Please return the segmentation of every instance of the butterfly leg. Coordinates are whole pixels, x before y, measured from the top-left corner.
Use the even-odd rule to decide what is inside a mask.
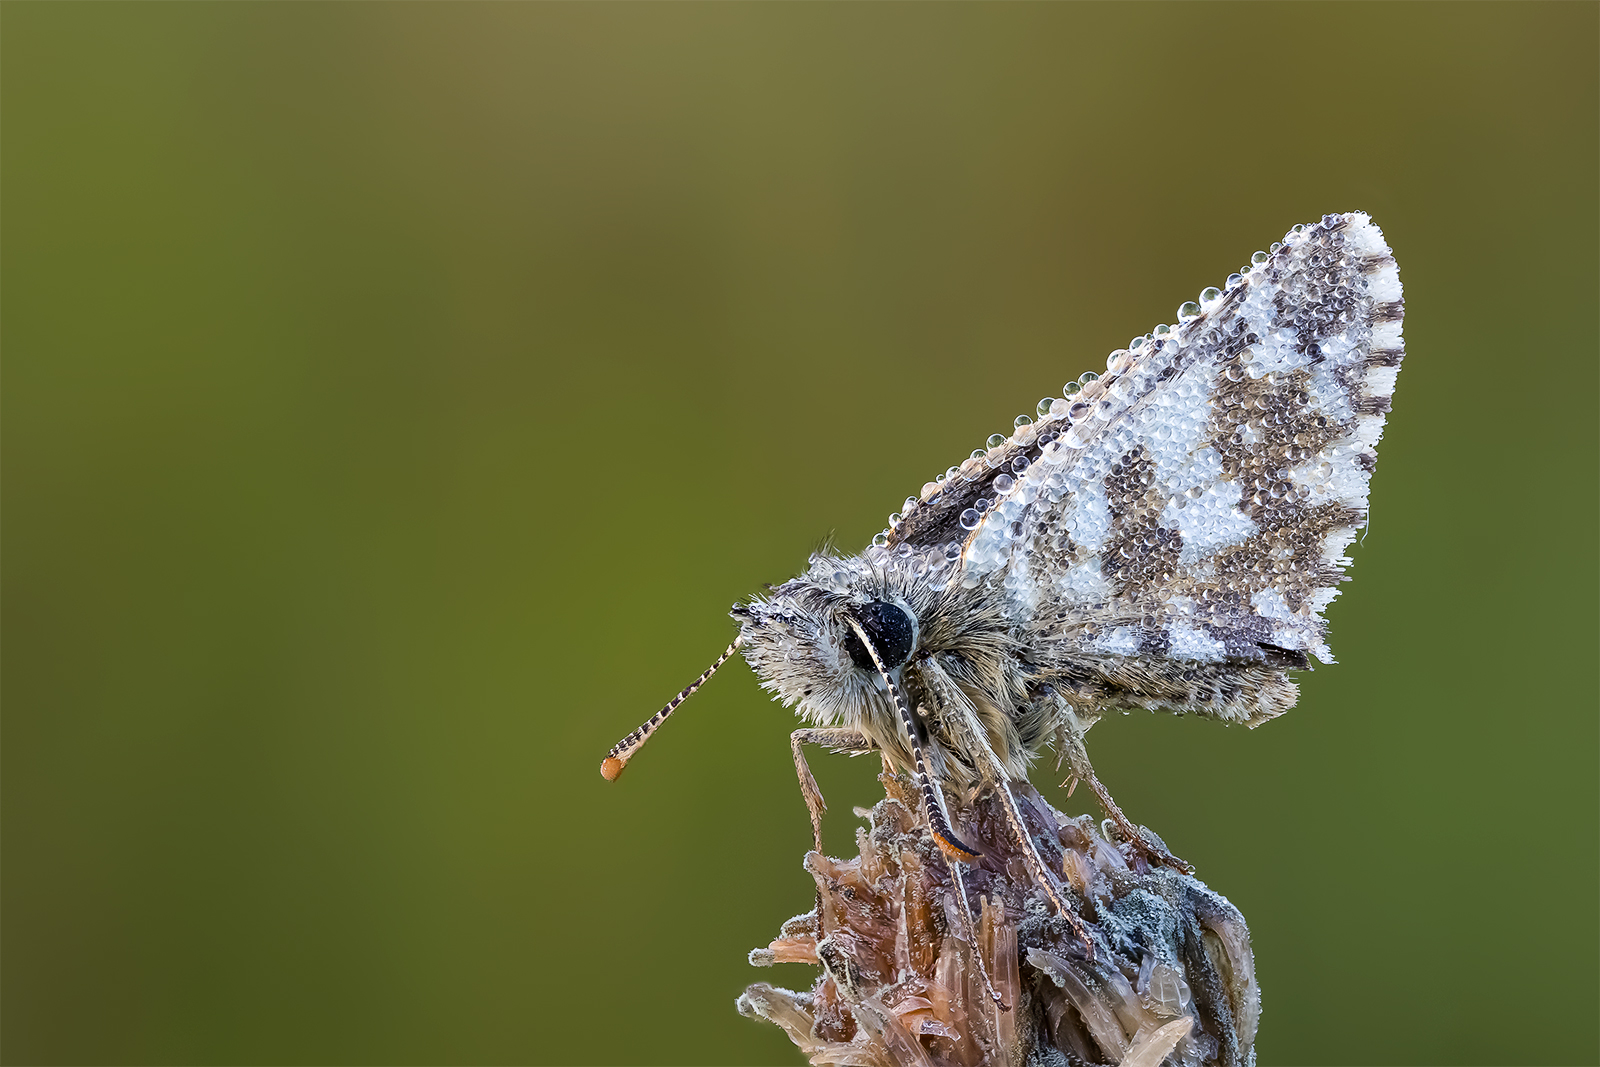
[[[941,719],[957,738],[962,748],[972,754],[979,764],[982,778],[996,789],[1014,836],[1019,844],[1024,863],[1057,912],[1067,918],[1074,931],[1083,942],[1091,959],[1095,956],[1093,943],[1080,917],[1061,897],[1055,879],[1051,876],[1023,819],[1009,786],[1007,772],[989,742],[986,731],[971,705],[935,664],[924,664],[926,682],[940,695]]]
[[[1066,918],[1093,960],[1095,953],[1092,939],[1082,920],[1060,895],[1056,881],[1041,857],[1011,791],[1006,771],[985,737],[982,726],[971,712],[953,704],[952,711],[966,721],[961,724],[961,732],[967,736],[970,750],[974,751],[983,765],[984,776],[994,788],[1000,799],[1026,867],[1059,914]]]
[[[802,745],[815,744],[839,753],[856,754],[871,751],[872,745],[864,734],[852,729],[837,727],[833,728],[812,728],[796,730],[791,735],[791,748],[801,791],[809,812],[813,829],[815,851],[822,853],[821,827],[826,805],[803,753]]]
[[[1071,709],[1066,708],[1062,720],[1063,727],[1056,737],[1062,744],[1072,775],[1062,783],[1063,787],[1075,786],[1078,781],[1086,783],[1094,793],[1102,809],[1132,846],[1144,855],[1148,863],[1163,865],[1192,875],[1194,868],[1168,851],[1150,832],[1132,822],[1116,803],[1104,785],[1098,778],[1089,760],[1078,721]]]
[[[1042,887],[1059,914],[1066,918],[1086,949],[1091,960],[1095,955],[1093,942],[1082,919],[1061,898],[1055,881],[1043,860],[1017,806],[1008,781],[1003,775],[995,777],[993,783],[1000,797],[1014,834],[1020,843],[1024,862],[1037,883]]]
[[[822,854],[821,823],[826,804],[803,753],[803,744],[816,744],[838,753],[860,754],[873,748],[870,742],[861,732],[845,728],[806,728],[791,733],[791,748],[801,791],[807,806],[813,828],[814,848],[818,854]],[[822,891],[820,885],[815,892],[816,935],[819,941],[824,937],[823,924],[824,911]]]

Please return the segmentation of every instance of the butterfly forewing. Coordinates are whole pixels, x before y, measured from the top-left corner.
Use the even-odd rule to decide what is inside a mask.
[[[1355,212],[1299,229],[1180,317],[1186,320],[1110,357],[1106,374],[1053,405],[1047,415],[928,487],[888,535],[888,548],[961,556],[951,581],[1000,584],[1013,619],[1040,639],[1092,654],[1304,666],[1307,653],[1330,662],[1321,615],[1344,575],[1346,547],[1366,520],[1367,488],[1402,353],[1400,283],[1388,246],[1366,216]]]

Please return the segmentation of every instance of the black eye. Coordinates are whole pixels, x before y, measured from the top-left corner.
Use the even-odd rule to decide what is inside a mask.
[[[882,602],[872,602],[854,612],[855,618],[872,643],[886,668],[892,669],[902,664],[909,658],[914,643],[914,627],[908,614],[897,606]],[[855,666],[871,671],[876,668],[870,655],[853,629],[846,632],[842,641]]]

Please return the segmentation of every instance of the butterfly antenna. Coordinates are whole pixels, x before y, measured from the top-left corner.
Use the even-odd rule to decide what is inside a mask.
[[[660,710],[639,727],[612,747],[601,765],[601,773],[608,781],[614,781],[619,777],[632,757],[683,702],[709,680],[712,676],[741,646],[743,640],[742,636],[734,641],[695,681],[681,691]]]
[[[981,853],[955,836],[946,819],[943,800],[926,770],[924,756],[909,707],[889,673],[872,641],[854,618],[847,617],[847,621],[868,652],[878,672],[888,688],[899,714],[915,760],[917,781],[923,794],[929,822],[935,841],[946,854],[969,862],[980,857]]]

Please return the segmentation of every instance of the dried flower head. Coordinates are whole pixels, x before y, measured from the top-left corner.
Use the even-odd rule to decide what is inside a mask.
[[[1000,801],[990,789],[950,812],[957,831],[983,851],[962,877],[976,921],[969,936],[950,868],[919,816],[917,794],[907,778],[884,774],[886,797],[865,815],[871,827],[857,830],[858,856],[842,862],[811,851],[804,863],[816,881],[820,909],[789,920],[769,947],[751,952],[753,964],[808,963],[822,969],[808,993],[756,983],[738,999],[740,1012],[781,1025],[812,1064],[1018,1065],[1252,1065],[1260,1002],[1248,932],[1239,911],[1192,876],[1146,863],[1144,853],[1083,817],[1063,816],[1021,781],[1010,785],[1036,849],[1046,860],[1058,894],[1068,899],[1089,930],[1092,954],[1073,925],[1056,913],[1025,860]]]

